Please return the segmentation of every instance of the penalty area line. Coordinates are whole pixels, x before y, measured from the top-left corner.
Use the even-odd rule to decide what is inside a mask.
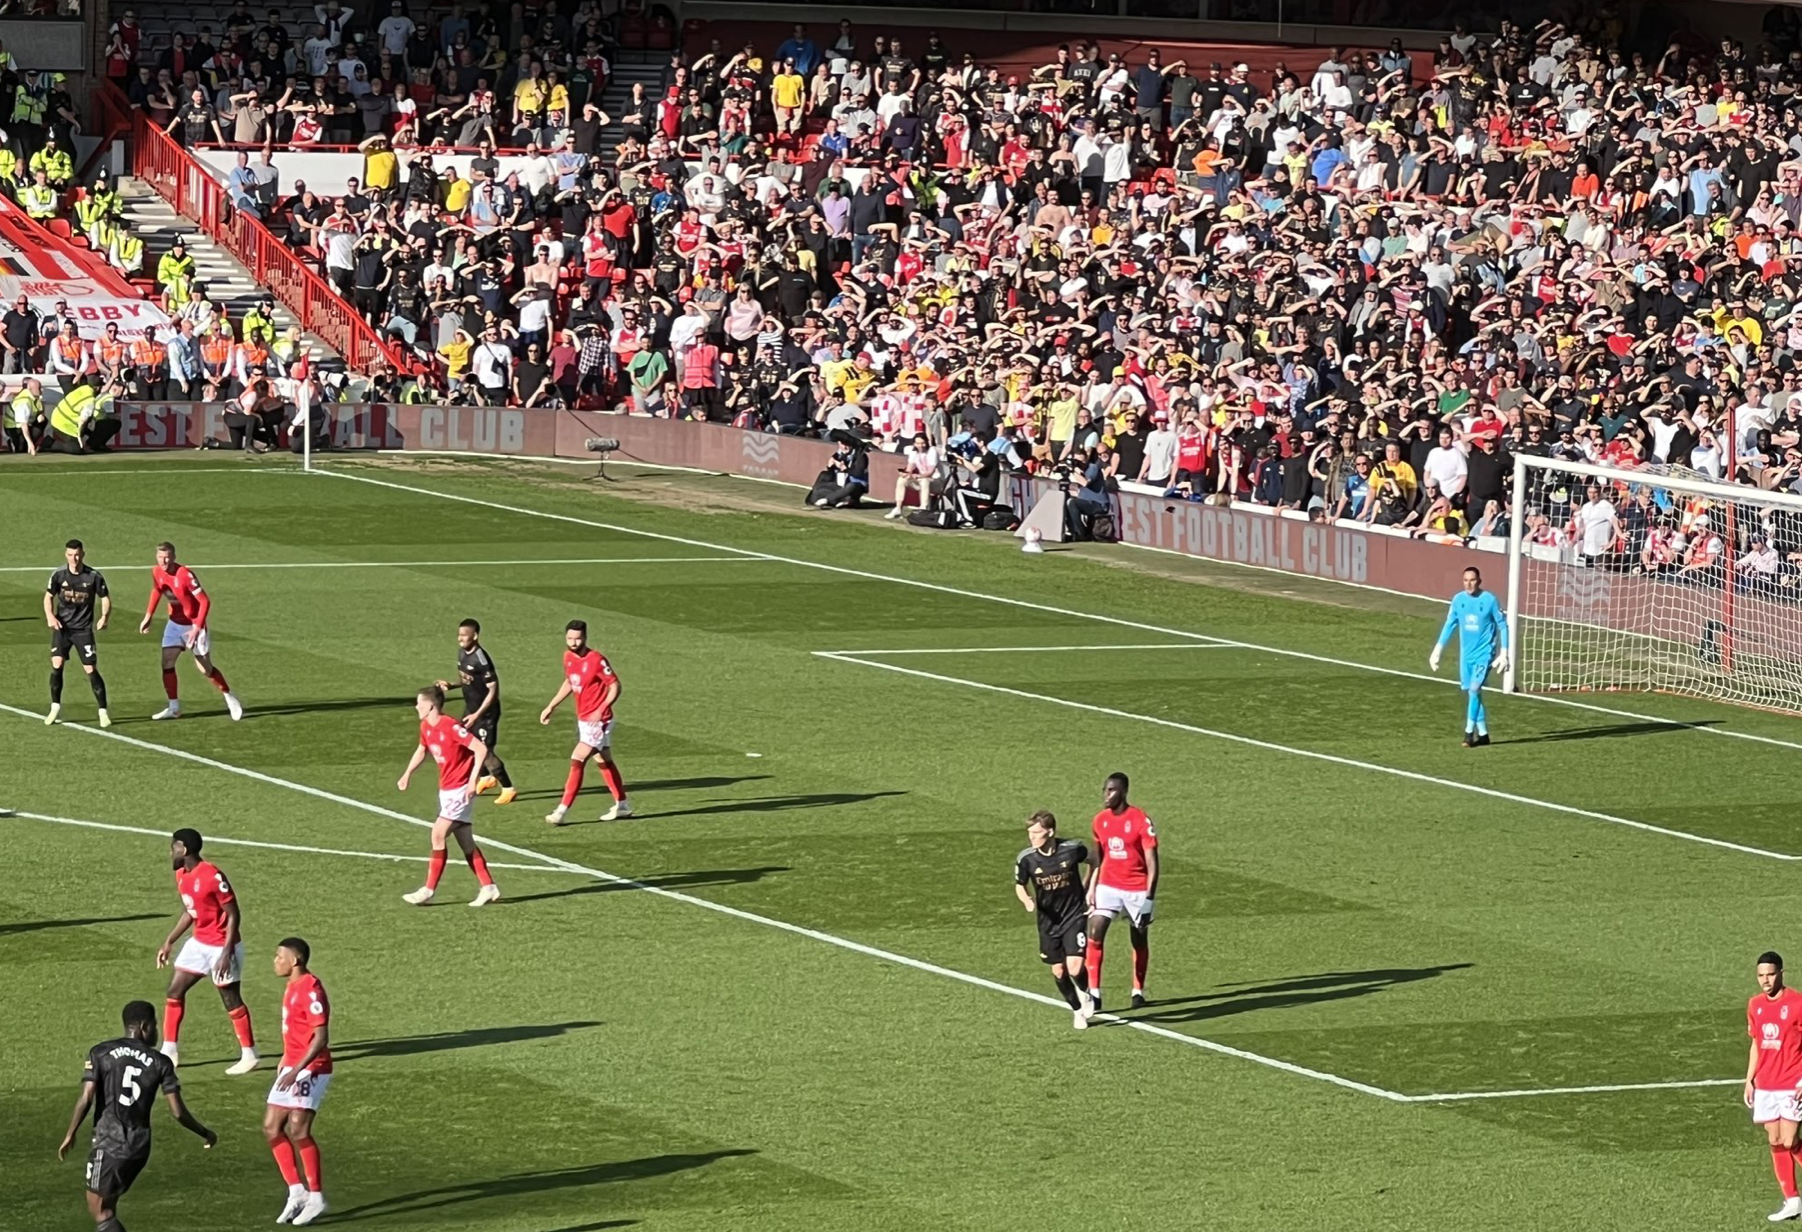
[[[890,649],[872,649],[813,652],[818,655],[833,656],[876,655],[885,656],[917,656],[1004,653],[1041,653],[1174,650],[1179,651],[1213,651],[1238,649],[1222,644],[1195,642],[1179,643],[976,647],[941,647]]]
[[[530,517],[599,529],[712,551],[721,551],[863,579],[1110,625],[1158,635],[1181,638],[1446,687],[1457,687],[1457,680],[1409,670],[1239,640],[921,580],[713,542],[386,480],[333,468],[307,473]],[[1514,694],[1510,698],[1655,723],[1668,728],[1783,747],[1802,751],[1802,742],[1627,710],[1541,694]]]
[[[1595,1085],[1574,1087],[1522,1089],[1404,1096],[1405,1103],[1442,1103],[1549,1096],[1558,1096],[1738,1086],[1743,1085],[1743,1079],[1711,1079],[1701,1080]]]
[[[837,662],[868,667],[950,685],[954,685],[1172,729],[1255,748],[1379,774],[1616,825],[1648,833],[1780,861],[1802,861],[1802,856],[1763,849],[1569,805],[1350,757],[1281,744],[1236,733],[1047,694],[936,673],[839,652],[815,651],[814,656]]]
[[[539,861],[546,870],[569,872],[805,938],[886,962],[1067,1012],[1070,1008],[1062,999],[1016,987],[839,936],[677,891],[648,884],[485,836],[481,840],[484,847]],[[107,729],[64,723],[62,729],[114,741],[420,827],[429,827],[431,823],[395,810],[174,747],[156,744]],[[1410,1102],[1407,1095],[1131,1018],[1100,1012],[1095,1019],[1220,1055],[1397,1103]],[[39,714],[0,702],[0,711],[42,722]]]
[[[359,858],[387,862],[429,862],[428,857],[331,848],[225,837],[209,834],[204,837],[208,845],[225,845],[298,854]],[[0,818],[16,818],[94,830],[147,836],[167,839],[169,832],[149,828],[52,815],[23,810],[0,808]],[[522,864],[490,862],[489,867],[498,869],[565,874],[566,870],[542,864]]]

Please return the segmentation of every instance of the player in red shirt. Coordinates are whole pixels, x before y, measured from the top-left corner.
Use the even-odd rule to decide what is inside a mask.
[[[1802,1088],[1802,993],[1784,986],[1782,957],[1774,951],[1759,955],[1755,971],[1760,993],[1751,998],[1746,1011],[1751,1042],[1743,1099],[1752,1112],[1754,1123],[1765,1126],[1772,1162],[1785,1204],[1768,1218],[1774,1223],[1802,1216],[1802,1197],[1798,1197],[1798,1122],[1802,1120],[1802,1105],[1797,1088]]]
[[[168,706],[151,717],[156,720],[179,718],[181,714],[176,666],[183,650],[191,651],[196,666],[223,696],[232,720],[240,720],[245,710],[210,657],[210,637],[207,625],[211,600],[190,568],[177,563],[175,545],[166,541],[157,545],[148,604],[138,630],[141,635],[149,632],[158,604],[166,594],[170,610],[162,638],[162,675]]]
[[[474,770],[488,758],[488,747],[459,723],[443,713],[444,695],[436,686],[420,690],[416,696],[416,712],[420,720],[418,745],[398,782],[399,789],[406,792],[412,775],[428,755],[437,763],[439,775],[439,811],[431,831],[431,854],[425,886],[402,897],[409,903],[420,906],[431,902],[447,861],[447,837],[453,834],[481,887],[469,906],[480,907],[498,899],[501,895],[490,874],[483,854],[473,839]]]
[[[239,904],[225,874],[214,865],[201,859],[202,837],[194,828],[181,828],[171,836],[171,859],[182,912],[156,956],[157,969],[169,966],[172,947],[192,927],[193,933],[176,956],[165,1007],[162,1050],[172,1063],[179,1064],[178,1042],[187,991],[203,977],[210,977],[219,991],[241,1048],[240,1060],[225,1071],[232,1076],[251,1072],[258,1063],[250,1014],[240,994],[243,950]]]
[[[576,697],[578,741],[571,753],[571,766],[560,803],[545,819],[552,825],[561,825],[581,787],[588,758],[595,758],[615,804],[600,820],[609,821],[632,817],[633,809],[618,769],[610,754],[613,708],[621,692],[621,682],[604,655],[587,645],[587,626],[585,621],[573,620],[566,626],[566,652],[564,656],[564,681],[540,715],[541,725],[548,725],[562,700],[574,693]]]
[[[275,974],[286,981],[282,1002],[282,1051],[277,1077],[267,1098],[263,1130],[289,1193],[276,1223],[308,1225],[326,1211],[319,1149],[312,1136],[312,1123],[332,1078],[333,1064],[329,1046],[330,1004],[320,979],[309,971],[310,947],[302,938],[290,937],[279,942],[273,961]]]
[[[1133,960],[1132,1008],[1145,1005],[1144,986],[1149,960],[1149,933],[1160,872],[1157,833],[1149,816],[1126,801],[1130,781],[1125,773],[1113,773],[1104,783],[1104,808],[1094,817],[1093,832],[1098,870],[1089,883],[1089,940],[1085,957],[1090,998],[1096,1009],[1100,1006],[1104,940],[1114,916],[1127,915]]]

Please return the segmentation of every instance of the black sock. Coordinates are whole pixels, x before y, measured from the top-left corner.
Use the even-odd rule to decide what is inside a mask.
[[[89,680],[98,708],[104,710],[108,708],[106,686],[103,678],[97,670],[89,674]]]
[[[1067,972],[1061,971],[1053,975],[1059,991],[1073,1011],[1079,1009],[1081,1005],[1074,982]]]
[[[52,667],[49,677],[50,698],[51,704],[60,704],[61,700],[63,680],[63,669]]]
[[[96,1232],[126,1232],[125,1227],[115,1215],[101,1222],[96,1225]]]
[[[503,790],[510,790],[513,785],[505,765],[499,758],[495,757],[491,759],[492,768],[494,776]]]

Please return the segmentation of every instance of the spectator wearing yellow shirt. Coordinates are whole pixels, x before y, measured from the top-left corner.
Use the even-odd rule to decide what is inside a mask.
[[[458,328],[452,339],[439,347],[437,353],[446,360],[447,389],[453,393],[459,390],[468,372],[475,341],[466,330]]]
[[[866,352],[860,352],[855,358],[851,367],[843,373],[841,389],[844,400],[848,403],[855,405],[860,403],[862,398],[876,383],[878,378],[876,373],[872,368],[872,357]]]
[[[398,157],[389,146],[385,136],[378,134],[365,139],[358,147],[364,157],[363,184],[368,189],[392,193],[398,181]]]
[[[530,130],[541,126],[548,99],[549,90],[542,76],[543,70],[541,63],[533,62],[529,70],[530,75],[521,79],[515,87],[513,102],[513,122],[516,130]]]
[[[794,60],[785,60],[770,82],[770,95],[778,134],[800,132],[807,89],[806,81],[796,70]]]
[[[1758,319],[1747,314],[1745,301],[1735,298],[1728,308],[1717,310],[1713,315],[1716,331],[1725,338],[1731,328],[1739,328],[1744,332],[1746,342],[1755,348],[1761,346],[1764,338],[1764,326]]]

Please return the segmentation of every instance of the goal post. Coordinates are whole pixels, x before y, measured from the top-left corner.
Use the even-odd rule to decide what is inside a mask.
[[[1802,495],[1723,483],[1690,471],[1664,467],[1630,470],[1523,455],[1516,457],[1510,506],[1507,614],[1512,652],[1503,687],[1510,692],[1657,691],[1802,714],[1802,563],[1788,558],[1802,551]],[[1600,501],[1587,502],[1591,484],[1598,486]]]

